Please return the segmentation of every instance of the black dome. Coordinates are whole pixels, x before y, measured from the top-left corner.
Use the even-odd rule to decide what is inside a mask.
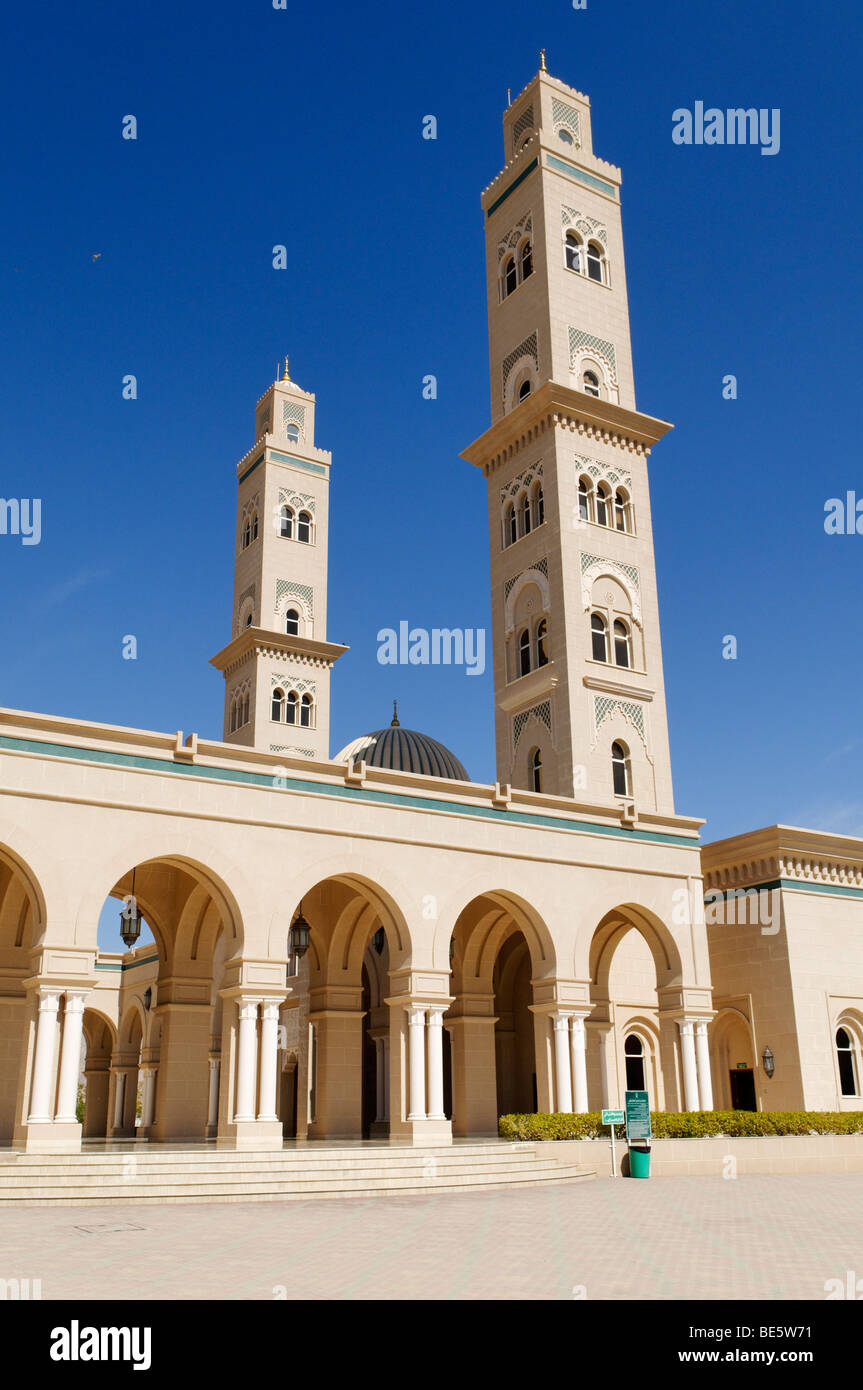
[[[336,754],[335,762],[364,760],[368,765],[394,770],[468,782],[470,778],[462,763],[442,744],[426,735],[395,724],[356,739]]]

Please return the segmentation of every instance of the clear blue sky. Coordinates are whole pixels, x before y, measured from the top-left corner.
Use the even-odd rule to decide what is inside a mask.
[[[862,835],[859,602],[863,536],[825,536],[824,500],[863,487],[860,441],[859,6],[850,4],[594,0],[578,13],[564,0],[508,8],[482,0],[447,6],[236,3],[48,4],[6,15],[1,154],[6,213],[1,225],[3,496],[43,498],[43,539],[38,547],[0,536],[0,704],[143,727],[221,736],[222,678],[207,661],[230,637],[236,461],[251,446],[254,405],[287,351],[296,381],[318,395],[317,443],[333,450],[329,637],[352,645],[333,678],[333,748],[387,722],[396,695],[404,723],[444,740],[479,781],[494,780],[492,681],[441,668],[388,668],[376,664],[376,631],[407,617],[413,626],[489,626],[487,527],[483,479],[457,456],[489,423],[481,190],[501,169],[504,100],[531,79],[544,44],[551,72],[592,97],[595,152],[620,166],[638,405],[677,426],[651,457],[652,495],[676,803],[680,812],[708,817],[708,839],[780,820]],[[781,153],[673,145],[671,111],[701,99],[709,105],[781,108]],[[290,246],[293,270],[272,270],[273,244]],[[440,382],[437,402],[421,399],[421,378],[432,371]],[[721,377],[739,376],[739,400],[722,401]],[[139,400],[121,400],[123,374],[138,376]],[[420,139],[421,117],[438,116],[438,141]],[[739,637],[739,660],[721,660],[724,634]],[[138,142],[121,140],[121,118],[138,117]],[[126,633],[138,636],[139,660],[120,659]]]

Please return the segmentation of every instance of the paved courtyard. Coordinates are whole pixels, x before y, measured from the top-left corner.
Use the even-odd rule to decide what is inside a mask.
[[[765,1299],[825,1299],[825,1281],[863,1275],[863,1175],[702,1178],[609,1179],[552,1188],[433,1197],[149,1207],[4,1210],[0,1222],[1,1278],[41,1278],[43,1298],[272,1299],[276,1297],[358,1299]]]

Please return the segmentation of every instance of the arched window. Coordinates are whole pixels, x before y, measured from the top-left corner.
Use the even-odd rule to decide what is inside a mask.
[[[621,619],[616,619],[613,626],[614,638],[614,658],[616,666],[628,668],[631,666],[631,635],[628,626]]]
[[[857,1096],[859,1092],[858,1087],[857,1064],[853,1037],[848,1029],[844,1027],[839,1027],[836,1033],[836,1040],[837,1055],[840,1079],[840,1088],[842,1096]]]
[[[598,398],[600,395],[600,386],[599,379],[595,372],[588,370],[583,373],[583,389],[586,393]]]
[[[625,1038],[624,1048],[626,1079],[626,1090],[646,1090],[644,1048],[640,1038],[636,1034],[631,1034]]]
[[[542,486],[538,483],[535,488],[534,495],[534,508],[535,524],[537,527],[543,525],[545,520],[544,513],[544,496]]]
[[[526,627],[519,636],[519,676],[523,676],[529,673],[531,669],[530,635],[529,631]]]
[[[299,513],[297,524],[297,540],[304,543],[310,543],[311,535],[312,518],[308,512],[303,511]]]
[[[549,657],[548,650],[549,646],[548,629],[548,622],[544,617],[537,625],[536,634],[536,664],[537,668],[547,665],[549,661]]]
[[[615,795],[626,797],[631,795],[631,771],[628,751],[623,743],[615,741],[611,747],[612,759],[613,789]]]
[[[589,484],[585,478],[580,478],[578,485],[578,506],[579,518],[584,521],[590,521],[590,507],[591,489]]]
[[[251,544],[251,521],[249,517],[247,517],[243,526],[242,541],[242,548],[245,549]]]
[[[521,277],[522,281],[529,277],[532,273],[533,269],[532,260],[532,245],[529,239],[523,245],[521,249]]]
[[[286,719],[286,723],[291,724],[296,724],[297,720],[297,712],[298,698],[296,692],[290,691],[287,696],[285,712]]]
[[[521,518],[521,533],[523,536],[529,534],[531,530],[531,513],[529,497],[525,494],[522,500],[520,508]]]
[[[248,689],[244,695],[242,701],[241,723],[244,725],[249,722],[250,708],[250,695]]]
[[[236,695],[232,699],[230,707],[230,714],[229,731],[232,732],[236,731],[238,724],[238,701]]]
[[[518,399],[520,403],[529,397],[532,389],[530,380],[528,377],[521,385],[518,392]]]
[[[580,273],[582,268],[582,264],[581,260],[582,250],[580,240],[574,232],[570,231],[566,233],[565,246],[565,263],[567,268]]]
[[[287,424],[285,432],[288,442],[295,443],[299,443],[300,435],[299,426],[295,423],[292,422]]]
[[[587,271],[589,278],[600,283],[604,283],[604,257],[602,249],[597,242],[589,242],[587,250]]]
[[[302,727],[311,727],[312,703],[312,698],[310,694],[303,694],[300,706],[300,723]]]
[[[249,627],[252,626],[253,620],[253,612],[250,610],[246,618],[245,627]]]
[[[614,512],[616,529],[622,532],[629,531],[628,520],[627,496],[622,490],[618,489],[614,495]]]
[[[252,541],[256,541],[258,537],[259,525],[258,514],[254,511],[252,518],[251,537]]]
[[[529,763],[529,767],[531,783],[531,789],[538,793],[542,791],[542,759],[540,749],[534,749],[530,756]]]
[[[286,635],[299,636],[299,626],[300,616],[298,610],[291,608],[287,610],[285,619],[286,623]]]
[[[607,662],[608,658],[607,649],[607,628],[605,620],[600,614],[594,613],[591,618],[592,648],[594,661]]]
[[[511,255],[505,259],[502,269],[502,298],[506,298],[514,291],[517,286],[517,271],[515,258]]]
[[[575,142],[572,134],[566,127],[560,127],[557,132],[558,138],[564,143],[571,146]]]
[[[294,522],[294,514],[292,509],[287,506],[282,506],[280,513],[280,536],[283,538],[293,538]]]
[[[610,489],[604,484],[600,484],[597,489],[596,498],[596,519],[599,524],[605,526],[609,525],[610,519]]]
[[[271,719],[276,722],[283,722],[284,718],[285,702],[284,690],[277,688],[273,690],[271,701]]]
[[[518,539],[517,518],[514,505],[511,502],[507,507],[505,515],[505,536],[506,544],[512,544]]]

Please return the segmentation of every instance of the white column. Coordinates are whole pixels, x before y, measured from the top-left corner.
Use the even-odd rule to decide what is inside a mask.
[[[260,1091],[258,1119],[264,1121],[277,1121],[276,1100],[278,1049],[278,1024],[280,1005],[278,1001],[266,1000],[262,1005],[260,1072]]]
[[[694,1023],[690,1020],[678,1020],[681,1037],[681,1043],[684,1081],[685,1105],[687,1111],[695,1111],[699,1108],[698,1085],[694,1036]]]
[[[601,1093],[602,1109],[615,1108],[617,1092],[616,1086],[612,1088],[612,1068],[609,1053],[613,1031],[612,1026],[604,1026],[599,1031],[601,1082]],[[612,1089],[614,1090],[614,1097],[612,1097]]]
[[[113,1128],[122,1128],[123,1124],[126,1079],[127,1075],[126,1070],[120,1070],[115,1073],[114,1121]]]
[[[239,1023],[237,1057],[237,1082],[235,1122],[255,1120],[255,1109],[257,1069],[257,1018],[260,999],[241,998],[238,1002]]]
[[[380,1123],[384,1121],[384,1094],[385,1084],[384,1061],[384,1051],[383,1038],[379,1036],[374,1038],[376,1057],[376,1074],[375,1123]]]
[[[571,1018],[571,1032],[570,1037],[574,1112],[579,1113],[586,1113],[588,1109],[586,1056],[586,1033],[584,1016],[576,1015]]]
[[[384,1063],[383,1070],[384,1083],[383,1096],[383,1113],[382,1117],[385,1122],[388,1122],[390,1118],[390,1043],[389,1036],[385,1036],[383,1040]]]
[[[426,1009],[422,1007],[412,1007],[407,1010],[409,1019],[409,1058],[410,1104],[408,1120],[426,1119],[425,1062],[425,1027]]]
[[[58,1009],[61,990],[40,987],[36,1039],[30,1109],[28,1119],[30,1123],[40,1123],[51,1122],[54,1117],[54,1083],[55,1071],[54,1064]]]
[[[569,1016],[564,1014],[552,1015],[554,1038],[556,1095],[556,1112],[561,1113],[572,1113],[572,1090],[569,1039]]]
[[[59,1081],[56,1120],[75,1123],[76,1119],[78,1080],[81,1067],[81,1049],[85,991],[66,991],[64,1019],[61,1048]]]
[[[148,1128],[153,1124],[155,1107],[155,1095],[156,1069],[152,1067],[141,1067],[142,1084],[141,1105],[141,1116],[140,1129]]]
[[[428,1012],[428,1118],[438,1120],[445,1120],[444,1110],[442,1021],[443,1017],[443,1008],[430,1008]]]
[[[208,1126],[214,1126],[218,1124],[218,1111],[220,1076],[220,1057],[209,1057],[209,1064]]]
[[[698,1021],[695,1026],[695,1038],[697,1065],[698,1086],[700,1098],[700,1106],[702,1110],[712,1110],[714,1104],[713,1100],[708,1039],[708,1025],[706,1021]]]

